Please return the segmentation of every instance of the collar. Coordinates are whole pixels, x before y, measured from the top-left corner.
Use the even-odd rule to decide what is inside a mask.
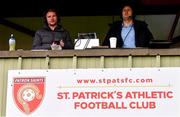
[[[122,23],[122,27],[126,28],[131,27],[135,26],[133,25],[135,24],[131,24],[127,26],[124,26],[123,21]]]
[[[56,28],[55,27],[54,31],[64,31],[64,28],[60,25],[58,24]],[[45,24],[43,27],[44,27],[44,29],[51,31],[52,31],[49,26]]]

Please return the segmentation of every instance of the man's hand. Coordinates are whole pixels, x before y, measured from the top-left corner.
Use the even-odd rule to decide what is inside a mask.
[[[62,40],[60,40],[60,46],[63,47],[64,47],[64,41]]]

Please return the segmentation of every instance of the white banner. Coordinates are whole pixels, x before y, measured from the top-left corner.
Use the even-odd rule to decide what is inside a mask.
[[[115,68],[111,69],[61,69],[39,70],[10,70],[8,73],[8,84],[6,112],[6,117],[27,117],[49,117],[53,116],[68,117],[121,117],[180,117],[180,72],[180,68]]]

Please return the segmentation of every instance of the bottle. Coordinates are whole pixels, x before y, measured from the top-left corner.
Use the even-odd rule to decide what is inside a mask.
[[[11,34],[9,40],[9,51],[15,51],[15,48],[16,42],[13,34]]]

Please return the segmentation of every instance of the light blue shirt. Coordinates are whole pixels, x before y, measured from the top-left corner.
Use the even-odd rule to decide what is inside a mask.
[[[131,26],[126,27],[122,25],[121,37],[122,37],[124,43],[122,47],[125,48],[136,48],[135,41],[135,34],[134,25],[129,25]]]

